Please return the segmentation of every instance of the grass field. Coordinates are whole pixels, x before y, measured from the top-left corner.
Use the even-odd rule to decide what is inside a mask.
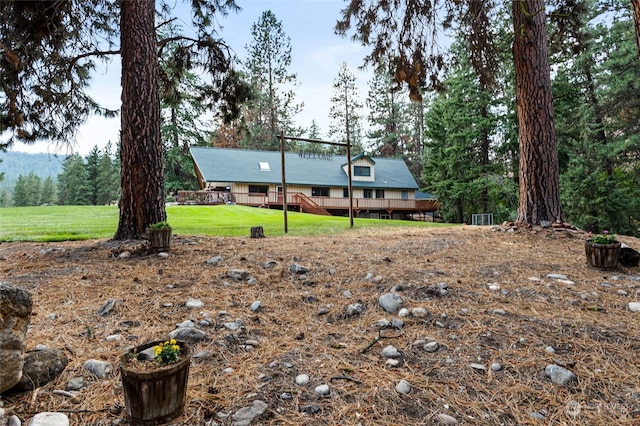
[[[117,230],[119,212],[117,206],[45,206],[41,207],[0,208],[0,242],[21,241],[60,241],[111,238]],[[171,205],[166,207],[168,220],[175,235],[230,236],[249,236],[251,226],[262,226],[266,236],[284,235],[283,212],[279,210],[262,209],[235,205],[203,206],[187,206]],[[340,233],[349,229],[349,219],[345,217],[321,216],[288,212],[288,234],[296,236]],[[364,219],[355,218],[353,223],[356,228],[372,227],[445,226],[450,225],[407,221]]]

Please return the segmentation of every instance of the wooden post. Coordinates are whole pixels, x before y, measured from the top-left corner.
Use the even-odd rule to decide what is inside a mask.
[[[281,131],[280,135],[281,145],[281,164],[282,182],[283,204],[283,211],[284,229],[284,233],[287,234],[288,232],[287,199],[286,181],[285,172],[285,145],[283,132]]]

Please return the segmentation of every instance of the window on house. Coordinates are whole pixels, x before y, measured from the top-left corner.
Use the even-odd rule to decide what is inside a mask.
[[[384,190],[382,189],[376,189],[375,194],[376,198],[379,199],[383,199],[384,197]]]
[[[346,188],[343,188],[343,196],[344,198],[348,198],[349,194],[349,192],[348,187],[344,187]]]
[[[259,162],[259,165],[260,171],[271,171],[270,166],[268,162]]]
[[[401,196],[402,200],[408,200],[408,191],[404,190],[401,191]]]
[[[371,176],[371,168],[367,166],[354,166],[354,176],[369,177]]]
[[[264,185],[249,185],[249,193],[252,194],[268,194],[268,186]]]
[[[329,195],[329,188],[325,187],[312,187],[312,196],[317,197],[328,197]]]
[[[364,189],[364,198],[373,198],[373,190],[371,189]]]

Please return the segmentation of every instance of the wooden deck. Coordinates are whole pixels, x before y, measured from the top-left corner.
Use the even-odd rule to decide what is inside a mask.
[[[278,192],[262,193],[248,193],[205,191],[178,191],[177,200],[179,204],[208,205],[231,203],[256,207],[283,209],[282,194]],[[419,199],[415,200],[363,198],[353,198],[353,210],[358,214],[365,211],[370,212],[380,212],[390,216],[395,212],[410,213],[426,213],[438,210],[438,200]],[[329,214],[340,215],[349,210],[349,199],[345,197],[313,197],[296,192],[287,194],[287,204],[289,208],[308,213],[317,214]]]

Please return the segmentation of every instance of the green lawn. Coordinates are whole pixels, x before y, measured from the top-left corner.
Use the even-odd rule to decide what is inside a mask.
[[[43,207],[21,207],[0,209],[0,242],[17,241],[56,241],[110,238],[114,235],[117,228],[119,212],[116,206],[45,206]],[[174,234],[181,235],[226,236],[249,236],[251,226],[262,226],[266,236],[284,235],[283,212],[279,210],[264,209],[233,205],[205,206],[185,206],[171,205],[166,208],[169,222],[173,228]],[[334,234],[349,230],[349,219],[344,217],[320,216],[288,212],[288,235],[299,235]],[[355,218],[353,223],[356,228],[374,227],[445,226],[451,225],[407,221],[362,219]]]

